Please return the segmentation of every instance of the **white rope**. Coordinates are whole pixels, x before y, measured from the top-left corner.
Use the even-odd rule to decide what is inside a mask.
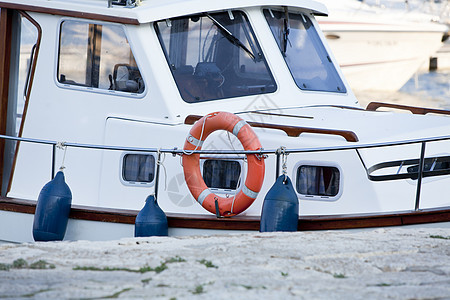
[[[163,155],[163,159],[161,160],[161,148],[159,148],[157,152],[157,157],[158,157],[157,161],[157,165],[162,166],[164,170],[164,171],[165,189],[163,190],[167,191],[167,171],[165,166],[164,163],[166,157],[166,153],[162,153]]]
[[[67,145],[66,147],[65,142],[57,142],[56,147],[59,149],[64,150],[64,152],[62,161],[61,165],[59,169],[59,171],[63,171],[66,167],[64,165],[67,149]]]
[[[287,179],[287,157],[289,154],[290,153],[286,153],[286,147],[282,146],[281,148],[282,156],[282,173],[284,176],[285,177],[283,182],[285,183]]]
[[[234,203],[235,203],[237,192],[239,189],[241,181],[241,177],[240,175],[238,181],[235,191],[234,189],[234,194],[232,202],[231,209],[230,213],[233,214]],[[237,150],[235,149],[231,140],[230,133],[231,132],[227,131],[227,137],[231,147],[233,151]],[[245,155],[244,154],[243,159],[244,163],[248,162],[247,161],[247,156]],[[239,154],[238,156],[240,156]]]
[[[233,151],[235,151],[235,149],[231,140],[230,136],[230,132],[228,131],[226,131],[228,140]]]
[[[231,214],[233,214],[234,203],[235,203],[237,192],[240,186],[241,180],[241,176],[240,176],[235,190],[234,193],[234,194],[231,207]]]
[[[200,144],[200,141],[202,141],[202,139],[204,131],[206,120],[207,118],[213,116],[211,115],[206,115],[203,120],[202,129],[201,134],[198,140],[199,140],[199,144],[198,142],[195,148],[195,149],[190,152],[189,152],[184,149],[183,150],[183,154],[188,155],[192,155],[198,148]]]
[[[229,131],[227,131],[227,137],[231,147],[233,151],[237,151],[236,150],[234,146],[230,136],[231,136]],[[238,154],[237,156],[242,158],[245,164],[246,162],[247,164],[247,157],[244,153],[242,157],[241,155],[243,154]]]

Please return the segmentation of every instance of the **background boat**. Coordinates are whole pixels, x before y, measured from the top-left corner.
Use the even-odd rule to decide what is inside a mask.
[[[363,2],[351,0],[330,1],[324,0],[329,12],[329,17],[318,17],[319,23],[337,60],[341,67],[346,78],[353,90],[368,90],[395,91],[401,88],[421,66],[426,65],[431,57],[442,47],[442,40],[448,29],[445,25],[436,22],[436,17],[430,14],[426,14],[415,11],[408,11],[404,9],[379,7],[367,4]]]

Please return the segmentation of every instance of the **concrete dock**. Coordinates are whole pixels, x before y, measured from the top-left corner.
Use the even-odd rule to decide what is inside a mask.
[[[101,299],[105,298],[148,299],[450,299],[450,228],[438,227],[432,228],[388,228],[360,231],[336,231],[281,233],[261,233],[207,236],[130,238],[116,241],[98,242],[79,241],[18,244],[0,244],[0,299]]]

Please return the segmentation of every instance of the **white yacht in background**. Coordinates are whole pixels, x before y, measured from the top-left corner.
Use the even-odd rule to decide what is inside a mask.
[[[353,0],[324,0],[329,10],[329,17],[318,17],[318,21],[339,64],[352,89],[357,90],[371,90],[394,91],[400,89],[421,66],[428,66],[429,60],[442,46],[443,38],[448,31],[448,27],[437,22],[434,15],[398,8],[386,8],[382,6],[369,5],[364,2]]]
[[[419,13],[422,17],[422,19],[429,19],[430,15],[433,21],[445,24],[450,24],[450,1],[446,0],[363,0],[361,1],[370,6],[376,7],[389,10],[394,9],[402,11],[406,13]]]
[[[372,57],[383,51],[385,61],[395,60],[399,66],[407,67],[433,49],[422,49],[419,55],[406,55],[406,48],[416,46],[408,32],[416,29],[396,20],[380,23],[366,19],[358,21],[360,29],[385,28],[381,37],[369,39],[361,32],[355,32],[355,19],[350,15],[337,21],[333,18],[320,26],[315,17],[328,15],[326,5],[310,0],[145,0],[141,1],[81,0],[0,0],[0,119],[0,165],[2,185],[0,203],[0,240],[18,242],[33,241],[35,231],[43,231],[47,221],[64,220],[51,201],[63,198],[66,216],[63,237],[67,240],[102,240],[132,237],[138,213],[153,195],[166,218],[168,235],[199,234],[261,229],[263,208],[289,188],[289,199],[298,204],[294,230],[342,229],[415,224],[450,221],[450,132],[449,111],[379,103],[361,107],[331,50],[337,42],[349,40],[357,50],[348,63],[355,74],[367,64],[382,69],[383,63]],[[433,45],[442,28],[430,25],[420,43]],[[265,220],[279,220],[284,214],[273,212],[265,215]],[[395,76],[395,72],[388,68],[383,77]],[[332,24],[336,31],[321,32]],[[34,40],[24,44],[24,34]],[[412,113],[393,113],[389,108]],[[370,80],[359,73],[363,83]],[[281,192],[272,192],[276,184]]]

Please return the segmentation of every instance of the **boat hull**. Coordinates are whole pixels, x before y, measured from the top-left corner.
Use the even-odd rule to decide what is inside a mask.
[[[438,223],[443,226],[450,226],[450,207],[437,208],[414,211],[403,211],[384,213],[310,216],[299,216],[297,231],[329,230],[342,230],[394,226],[405,226],[410,225]],[[134,224],[138,211],[133,210],[98,208],[83,206],[72,206],[66,234],[64,240],[89,240],[96,241],[121,239],[134,236]],[[169,236],[196,235],[253,232],[258,232],[260,227],[260,218],[253,216],[239,216],[231,218],[217,218],[212,215],[175,214],[168,214]],[[36,201],[7,198],[0,198],[0,241],[13,242],[33,242],[32,229]]]
[[[412,31],[386,31],[382,29],[369,29],[365,30],[353,29],[333,29],[333,22],[322,24],[325,36],[351,88],[356,91],[367,90],[394,91],[399,89],[421,68],[427,68],[429,59],[441,46],[442,32]]]

